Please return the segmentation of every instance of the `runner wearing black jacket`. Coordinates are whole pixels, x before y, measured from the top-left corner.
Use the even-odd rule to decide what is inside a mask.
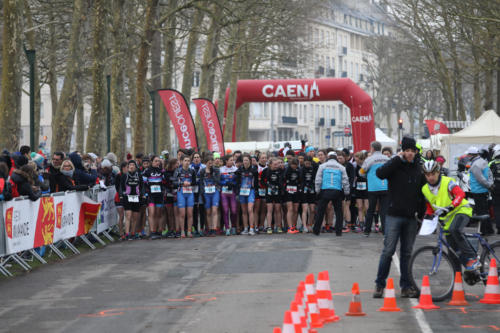
[[[316,199],[315,186],[314,182],[316,176],[317,168],[314,167],[312,158],[309,156],[304,157],[304,167],[300,169],[300,177],[302,181],[302,190],[301,197],[302,213],[301,217],[303,225],[303,232],[306,233],[310,232],[312,227],[314,216],[315,209],[316,205]]]
[[[262,173],[261,182],[262,187],[266,188],[267,221],[268,225],[267,228],[267,233],[272,235],[273,231],[271,225],[274,210],[275,232],[278,233],[282,233],[282,220],[281,207],[284,181],[283,172],[280,167],[280,161],[276,158],[270,158],[269,165]]]

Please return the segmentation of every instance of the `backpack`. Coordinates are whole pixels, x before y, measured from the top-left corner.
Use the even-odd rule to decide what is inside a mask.
[[[12,199],[12,187],[10,182],[6,182],[4,178],[0,178],[0,200],[4,200],[7,201]]]

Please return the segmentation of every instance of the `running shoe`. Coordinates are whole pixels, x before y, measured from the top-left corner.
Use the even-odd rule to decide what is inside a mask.
[[[379,226],[377,225],[375,225],[375,231],[373,232],[378,233],[380,232]]]
[[[120,241],[123,241],[127,239],[127,237],[125,234],[120,237]]]
[[[290,227],[292,228],[289,228],[287,233],[292,234],[296,234],[300,232],[294,227]]]
[[[273,234],[273,231],[271,227],[268,227],[267,230],[267,234]]]
[[[150,239],[153,240],[161,239],[161,234],[158,232],[153,232],[152,234],[151,232]]]
[[[256,234],[254,230],[254,228],[250,228],[249,233],[248,231],[248,235],[252,236]]]
[[[230,229],[231,235],[236,235],[237,234],[236,229],[237,228],[233,227]]]
[[[176,232],[174,236],[176,238],[180,238],[181,237],[181,233],[180,232]]]
[[[326,228],[324,225],[321,229],[321,233],[326,233]]]
[[[164,239],[165,238],[167,237],[169,232],[167,230],[163,230],[161,233],[161,235]]]
[[[277,228],[277,233],[283,233],[283,229],[280,227]]]
[[[354,229],[354,232],[357,233],[361,233],[362,231],[362,229],[361,228],[356,226]]]
[[[187,237],[189,238],[193,238],[193,233],[188,231],[187,233]]]
[[[134,238],[135,240],[139,240],[142,239],[141,235],[138,233],[136,233]]]
[[[240,233],[243,235],[248,235],[249,233],[248,228],[244,228],[244,230]]]
[[[329,233],[333,233],[334,231],[334,229],[329,225],[327,226],[326,227],[326,232]]]
[[[228,229],[226,229],[226,233],[225,234],[226,236],[230,236],[231,235],[231,231],[228,227]]]
[[[347,233],[351,232],[351,227],[347,226],[343,228],[342,231],[343,233]]]
[[[309,233],[310,232],[308,228],[306,227],[308,226],[304,226],[302,230],[303,233]]]

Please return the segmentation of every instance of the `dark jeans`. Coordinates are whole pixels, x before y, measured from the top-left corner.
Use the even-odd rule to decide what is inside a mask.
[[[371,232],[373,218],[378,201],[379,203],[379,214],[384,232],[385,234],[385,227],[387,210],[389,202],[388,191],[375,191],[373,192],[368,192],[369,207],[365,219],[365,232]]]
[[[335,230],[337,234],[341,234],[343,225],[343,209],[342,211],[343,194],[341,191],[335,190],[321,190],[319,196],[318,205],[315,216],[315,221],[313,229],[315,232],[319,232],[321,228],[322,223],[328,203],[331,201],[335,212],[336,221],[335,222]]]
[[[489,215],[488,193],[472,193],[472,197],[474,200],[474,215]],[[491,219],[481,222],[480,232],[488,234],[494,232],[492,225]]]
[[[493,199],[494,208],[495,222],[497,230],[497,233],[499,229],[500,231],[500,196],[494,196]]]
[[[458,255],[460,260],[464,265],[471,259],[475,258],[476,254],[471,246],[464,236],[463,230],[466,226],[470,220],[468,216],[463,214],[457,214],[454,218],[449,227],[448,232],[446,238],[450,246],[455,250]]]
[[[409,262],[412,253],[418,227],[416,218],[392,216],[388,215],[386,221],[384,243],[384,247],[380,258],[376,281],[377,286],[386,287],[386,280],[389,274],[392,258],[396,250],[396,248],[399,238],[401,240],[400,249],[400,268],[401,272],[400,285],[401,288],[407,288],[412,285],[409,276]]]

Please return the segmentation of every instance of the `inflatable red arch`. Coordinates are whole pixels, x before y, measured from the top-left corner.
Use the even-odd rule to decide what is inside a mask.
[[[237,83],[237,95],[235,109],[235,113],[241,105],[247,102],[290,102],[331,101],[342,101],[351,111],[351,121],[354,149],[354,151],[369,150],[370,143],[375,140],[375,134],[372,99],[369,95],[351,80],[347,78],[323,78],[321,79],[292,79],[270,80],[239,80]],[[225,131],[226,120],[230,88],[228,87],[226,91],[224,109],[223,132]],[[233,122],[232,141],[234,142],[236,138],[236,117],[233,117]]]

